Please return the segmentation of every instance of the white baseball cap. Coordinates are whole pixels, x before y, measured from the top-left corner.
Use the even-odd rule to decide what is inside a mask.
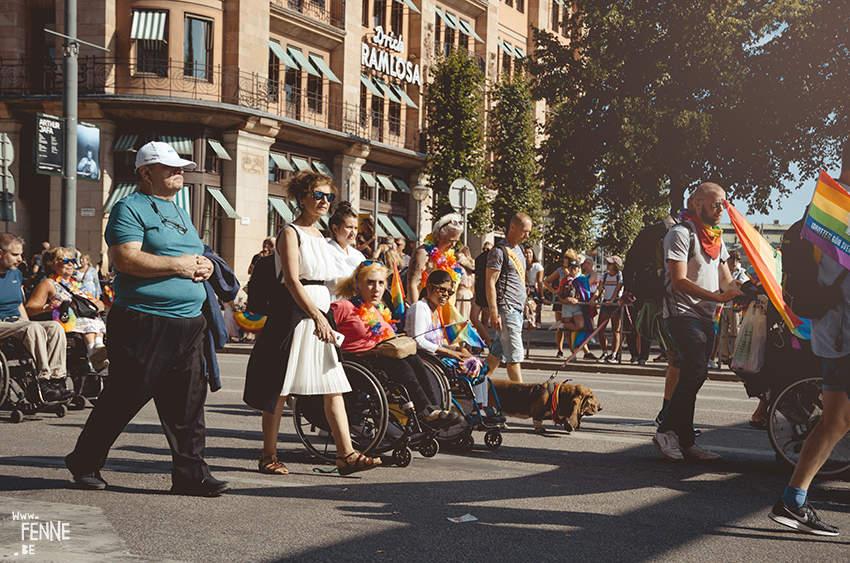
[[[196,167],[196,163],[180,158],[172,146],[167,143],[158,141],[153,141],[146,144],[138,150],[135,162],[135,170],[137,170],[142,166],[160,163],[167,166],[184,168],[193,171]]]

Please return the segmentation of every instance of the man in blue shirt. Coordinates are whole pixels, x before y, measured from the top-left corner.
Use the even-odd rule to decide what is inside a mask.
[[[180,158],[169,144],[153,141],[140,148],[136,158],[136,175],[140,182],[139,191],[119,201],[112,210],[105,234],[117,274],[114,283],[116,298],[109,315],[108,354],[113,375],[91,414],[73,452],[65,458],[79,489],[102,490],[107,486],[100,474],[111,446],[139,410],[153,398],[172,453],[172,493],[211,497],[230,490],[230,484],[213,478],[203,457],[205,442],[204,405],[207,389],[203,371],[203,340],[207,325],[200,311],[207,295],[202,283],[212,275],[213,264],[202,255],[203,246],[187,212],[175,204],[174,197],[183,189],[183,169],[195,169],[195,163]]]
[[[28,350],[32,353],[38,370],[38,377],[42,398],[47,402],[63,401],[73,396],[74,392],[65,388],[66,370],[66,354],[67,342],[63,327],[56,321],[30,321],[23,304],[23,278],[17,266],[22,263],[23,239],[11,233],[0,233],[0,338],[14,337],[23,341]]]

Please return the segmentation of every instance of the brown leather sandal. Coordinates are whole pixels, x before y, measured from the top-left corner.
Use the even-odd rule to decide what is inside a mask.
[[[359,453],[355,451],[344,457],[337,456],[337,463],[336,463],[339,474],[345,476],[361,471],[372,469],[383,464],[379,458],[371,458]],[[357,456],[353,461],[353,463],[348,460],[353,456]],[[344,464],[340,466],[340,460]]]
[[[276,454],[271,454],[267,455],[261,455],[258,461],[259,472],[266,474],[274,474],[283,475],[290,474],[287,468],[283,463],[279,461]]]

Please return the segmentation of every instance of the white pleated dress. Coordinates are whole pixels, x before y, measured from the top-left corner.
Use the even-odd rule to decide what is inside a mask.
[[[322,342],[314,333],[316,326],[312,318],[306,318],[301,321],[294,330],[288,362],[281,395],[320,395],[349,392],[351,388],[337,355],[336,347],[332,344]],[[336,262],[325,239],[308,234],[296,225],[290,226],[298,230],[300,237],[300,260],[299,279],[325,281],[336,278]],[[329,311],[331,301],[328,287],[324,285],[305,285],[304,289],[315,305],[323,312]],[[280,264],[280,257],[277,256],[276,264]]]

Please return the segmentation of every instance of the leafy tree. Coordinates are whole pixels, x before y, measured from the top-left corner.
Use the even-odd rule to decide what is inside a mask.
[[[432,70],[433,79],[429,84],[426,92],[428,156],[426,166],[429,176],[428,185],[433,190],[434,198],[430,211],[435,218],[454,211],[449,201],[448,190],[453,180],[463,177],[469,179],[477,187],[478,205],[470,217],[470,231],[481,234],[492,230],[491,207],[485,184],[486,160],[483,119],[485,77],[477,61],[461,50],[454,50],[447,56],[439,60]]]
[[[849,129],[847,108],[850,74],[847,33],[850,12],[833,3],[804,0],[724,0],[691,2],[616,0],[577,0],[564,21],[570,44],[565,45],[543,30],[533,32],[537,46],[528,64],[534,97],[546,100],[549,110],[540,151],[543,180],[562,216],[599,213],[615,223],[626,217],[642,217],[649,222],[661,210],[682,205],[684,193],[703,181],[716,181],[726,188],[731,199],[746,200],[753,209],[769,209],[771,190],[783,191],[794,161],[808,174],[836,155],[835,149]],[[616,247],[627,243],[629,229],[617,227],[623,235],[605,234],[606,242]],[[574,220],[554,226],[568,230],[578,227]],[[761,46],[756,41],[772,38]]]
[[[524,212],[531,216],[535,228],[530,238],[537,242],[541,239],[542,196],[538,179],[535,152],[536,123],[534,117],[534,106],[526,75],[520,71],[497,82],[490,93],[494,104],[489,113],[490,129],[488,140],[493,159],[490,167],[489,188],[498,194],[493,203],[493,210],[495,227],[507,232],[511,217],[517,212]]]

